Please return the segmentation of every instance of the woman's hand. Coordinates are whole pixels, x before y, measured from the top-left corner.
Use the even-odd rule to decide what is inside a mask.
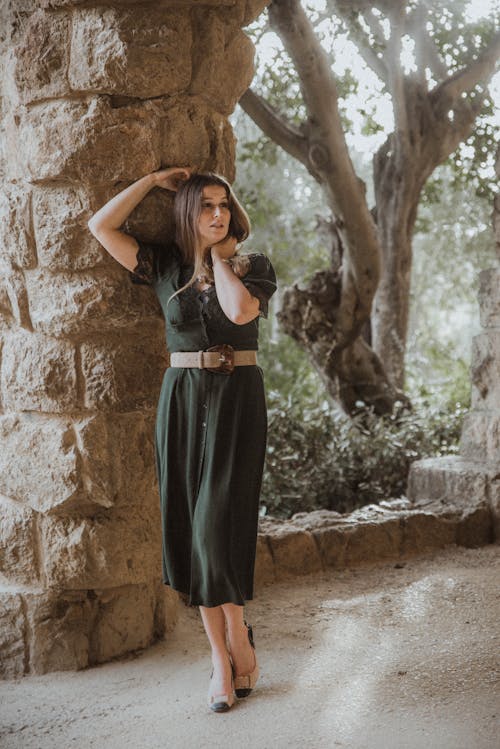
[[[214,262],[218,259],[223,259],[231,257],[235,253],[236,247],[238,243],[236,238],[232,236],[227,235],[224,239],[211,246],[211,253],[212,261]]]
[[[173,168],[162,169],[152,173],[155,186],[161,187],[161,188],[176,192],[182,183],[190,177],[193,170],[191,167],[171,167]]]

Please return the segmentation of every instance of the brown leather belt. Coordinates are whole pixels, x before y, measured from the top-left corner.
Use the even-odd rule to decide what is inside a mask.
[[[190,352],[174,352],[169,354],[169,366],[174,367],[190,367],[203,368],[218,373],[227,374],[231,374],[235,366],[244,366],[257,364],[257,352],[254,350],[235,350],[228,344],[221,344],[210,348],[204,351]]]

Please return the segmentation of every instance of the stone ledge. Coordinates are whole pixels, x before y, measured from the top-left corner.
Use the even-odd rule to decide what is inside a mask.
[[[401,560],[451,544],[473,547],[494,542],[493,514],[486,497],[473,503],[469,507],[428,499],[412,502],[404,498],[368,505],[347,514],[324,510],[295,514],[289,521],[268,517],[260,518],[254,583],[258,586],[329,568],[342,568],[372,563],[384,560]]]

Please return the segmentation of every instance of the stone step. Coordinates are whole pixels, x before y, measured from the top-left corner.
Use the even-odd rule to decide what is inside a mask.
[[[485,462],[466,460],[461,455],[421,459],[412,463],[408,479],[407,494],[409,500],[415,503],[423,499],[433,501],[436,509],[450,507],[461,507],[465,509],[470,509],[487,501],[489,481],[495,476],[494,466]]]
[[[266,517],[260,519],[255,576],[257,586],[333,567],[340,568],[391,560],[400,561],[451,544],[473,547],[494,542],[494,529],[491,510],[485,500],[468,508],[458,505],[444,505],[437,509],[435,499],[426,499],[419,503],[412,503],[406,497],[373,505],[369,505],[346,515],[326,510],[296,514],[289,521]]]

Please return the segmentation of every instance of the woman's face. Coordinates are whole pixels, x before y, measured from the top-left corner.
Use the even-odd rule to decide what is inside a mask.
[[[202,194],[201,210],[198,221],[198,231],[203,247],[209,247],[224,239],[228,233],[231,216],[228,199],[224,188],[217,185],[212,185],[204,188]]]

